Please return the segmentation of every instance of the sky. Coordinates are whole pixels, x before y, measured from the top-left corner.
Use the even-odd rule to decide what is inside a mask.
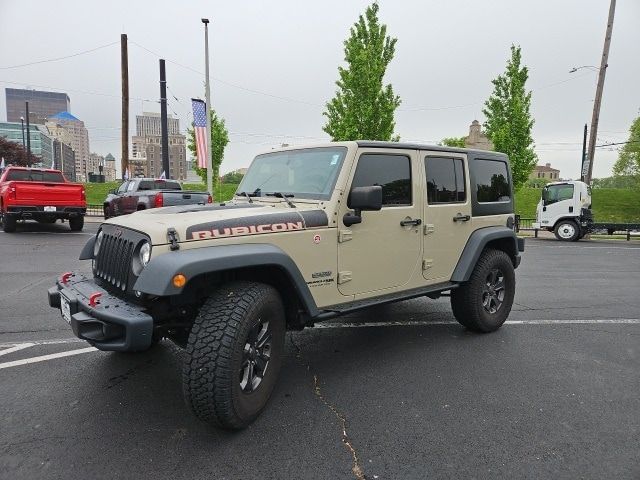
[[[0,0],[0,120],[6,119],[4,87],[68,92],[73,114],[84,121],[89,130],[91,151],[120,157],[120,33],[129,35],[130,135],[135,134],[135,115],[147,111],[159,112],[159,57],[167,59],[168,113],[179,117],[181,131],[192,121],[190,98],[204,98],[204,30],[200,18],[209,17],[212,105],[225,120],[231,137],[221,169],[222,173],[248,166],[255,155],[282,144],[311,144],[330,140],[322,130],[324,105],[335,93],[338,66],[344,63],[343,43],[351,27],[370,2],[363,0],[325,0],[317,2],[287,0],[201,1],[39,1]],[[397,38],[396,52],[385,77],[403,101],[396,113],[396,131],[402,140],[435,143],[445,137],[466,135],[473,119],[484,120],[481,107],[492,91],[491,80],[504,71],[511,44],[520,45],[530,76],[526,86],[532,90],[533,137],[540,164],[551,163],[564,178],[579,178],[583,125],[590,122],[597,77],[596,68],[584,68],[569,74],[571,67],[599,66],[610,0],[493,0],[487,3],[475,0],[379,0],[381,21],[387,25],[389,34]],[[640,0],[618,0],[600,119],[597,144],[626,141],[632,120],[640,115],[640,28]],[[593,176],[608,177],[619,152],[612,148],[597,148]],[[61,60],[22,65],[88,52]]]

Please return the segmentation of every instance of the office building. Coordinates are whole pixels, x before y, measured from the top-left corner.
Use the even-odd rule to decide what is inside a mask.
[[[24,132],[24,148],[27,149],[27,136],[29,134],[31,153],[41,161],[33,166],[43,166],[48,168],[52,165],[53,159],[53,139],[48,133],[47,129],[39,125],[31,125],[28,133],[25,124],[24,131],[20,122],[0,122],[0,135],[10,141],[23,145],[23,130]]]
[[[30,124],[39,124],[43,125],[47,120],[60,112],[70,111],[70,101],[69,97],[66,93],[41,91],[35,90],[23,89],[5,88],[7,119],[8,122],[20,122],[21,117],[25,118],[25,124],[26,122],[25,102],[29,101],[29,118]]]
[[[87,168],[90,153],[88,132],[83,122],[68,112],[64,111],[51,117],[46,123],[46,127],[52,136],[70,144],[75,153],[75,160],[76,164],[75,169],[75,176],[77,181],[83,182],[87,182]]]

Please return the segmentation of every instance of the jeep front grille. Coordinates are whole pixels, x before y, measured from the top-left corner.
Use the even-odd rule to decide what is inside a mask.
[[[131,240],[105,233],[103,235],[102,243],[95,262],[94,271],[95,276],[102,279],[111,285],[123,291],[127,290],[135,245]]]

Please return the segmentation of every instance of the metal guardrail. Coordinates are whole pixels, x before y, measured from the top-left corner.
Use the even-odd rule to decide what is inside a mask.
[[[103,217],[104,213],[102,204],[88,204],[87,207],[86,215],[92,217],[96,216]]]

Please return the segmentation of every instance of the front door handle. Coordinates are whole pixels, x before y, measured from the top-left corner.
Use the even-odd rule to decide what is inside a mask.
[[[404,227],[407,226],[417,226],[421,225],[422,222],[421,219],[413,219],[408,220],[402,220],[400,223],[400,225]]]
[[[463,215],[459,213],[453,218],[454,223],[455,222],[462,221],[469,221],[471,217],[469,216],[471,215]]]

